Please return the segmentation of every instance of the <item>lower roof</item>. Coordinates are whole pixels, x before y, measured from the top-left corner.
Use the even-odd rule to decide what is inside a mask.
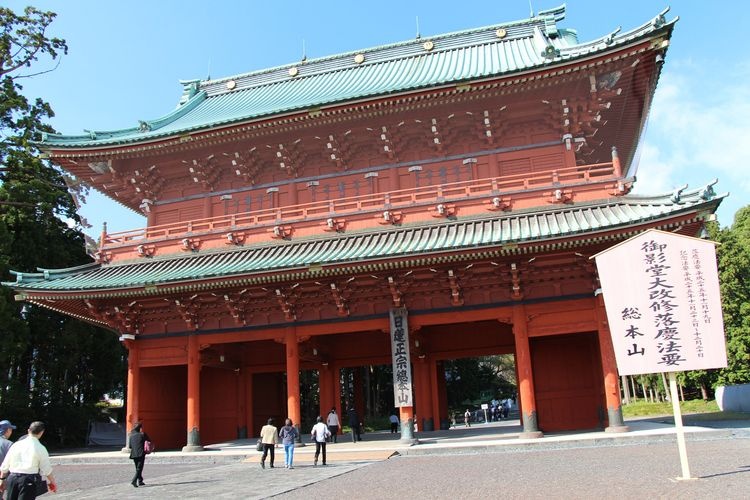
[[[554,245],[556,241],[572,238],[593,239],[605,232],[616,230],[624,231],[647,223],[654,223],[692,214],[706,215],[714,212],[726,194],[717,196],[709,185],[690,192],[679,191],[655,196],[624,196],[589,202],[553,206],[524,211],[496,213],[487,216],[391,227],[387,229],[367,230],[343,234],[336,233],[297,240],[150,258],[110,264],[93,263],[74,268],[53,270],[39,269],[37,273],[14,272],[17,281],[2,283],[28,296],[46,296],[59,293],[121,295],[117,292],[154,289],[158,287],[222,279],[258,277],[258,282],[277,282],[283,274],[293,271],[305,271],[317,276],[336,266],[362,264],[459,253],[505,250],[510,255],[531,243],[543,246]]]

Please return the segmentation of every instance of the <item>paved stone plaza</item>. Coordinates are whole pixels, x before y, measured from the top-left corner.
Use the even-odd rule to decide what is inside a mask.
[[[296,448],[294,470],[283,469],[283,449],[277,449],[276,469],[260,469],[259,456],[250,440],[215,445],[200,453],[160,452],[148,458],[144,474],[147,486],[135,489],[129,483],[133,470],[131,462],[120,452],[90,452],[52,456],[60,488],[57,498],[97,499],[108,498],[271,498],[383,498],[398,495],[417,495],[438,498],[546,498],[555,497],[578,498],[606,497],[611,498],[746,498],[750,487],[750,421],[707,422],[686,428],[692,481],[677,481],[681,473],[673,425],[653,419],[627,422],[632,431],[624,434],[597,432],[560,433],[535,440],[519,440],[520,427],[513,421],[461,427],[420,436],[420,444],[411,446],[386,433],[368,433],[362,442],[353,443],[344,438],[329,447],[328,466],[313,467],[314,445]]]

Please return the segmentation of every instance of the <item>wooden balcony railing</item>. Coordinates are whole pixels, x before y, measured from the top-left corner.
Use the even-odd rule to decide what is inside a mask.
[[[608,162],[566,168],[534,174],[520,174],[435,185],[314,202],[309,203],[167,224],[103,235],[102,248],[145,243],[150,240],[159,240],[232,230],[249,229],[260,226],[268,226],[354,214],[440,202],[526,192],[586,183],[610,181],[619,174],[613,162]]]

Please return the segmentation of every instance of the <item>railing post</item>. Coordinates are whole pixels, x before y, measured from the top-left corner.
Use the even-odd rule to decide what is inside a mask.
[[[622,169],[617,149],[614,145],[612,148],[612,159],[613,173],[615,177],[620,178],[622,175]]]
[[[104,247],[107,241],[108,236],[107,235],[107,224],[108,223],[104,222],[100,238],[99,248],[101,251]]]

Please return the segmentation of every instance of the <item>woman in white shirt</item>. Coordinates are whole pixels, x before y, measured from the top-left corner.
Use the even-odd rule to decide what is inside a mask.
[[[332,440],[333,443],[337,443],[337,434],[339,429],[340,423],[339,418],[336,412],[336,408],[332,408],[329,413],[327,417],[327,421],[326,423],[329,429]]]

